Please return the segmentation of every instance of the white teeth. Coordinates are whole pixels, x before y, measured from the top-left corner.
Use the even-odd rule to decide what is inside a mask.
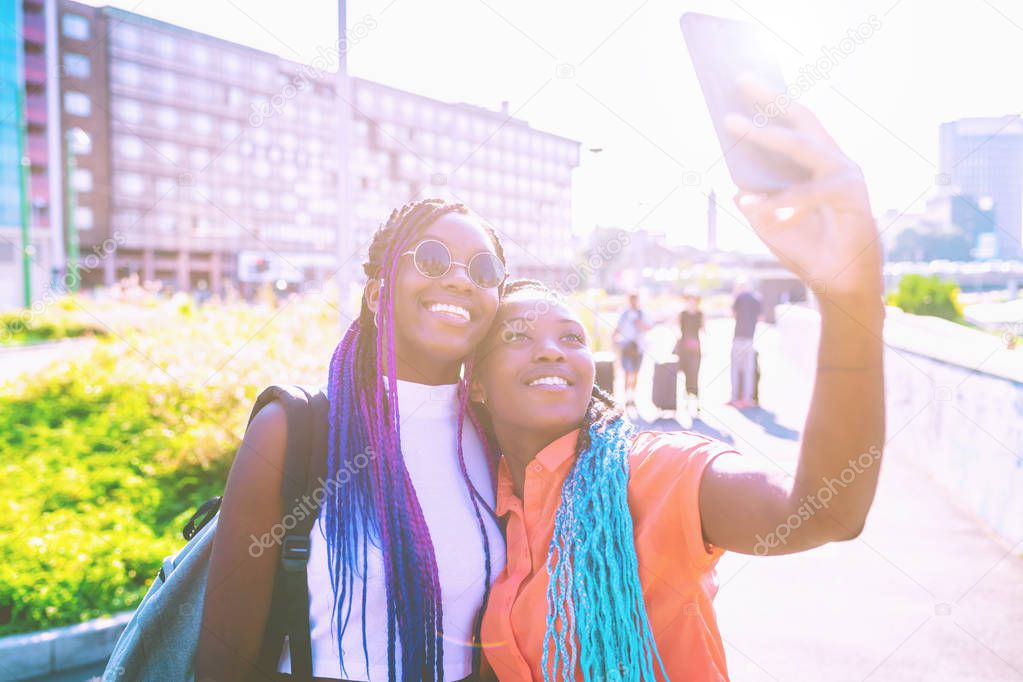
[[[443,312],[459,316],[468,322],[471,318],[469,311],[462,307],[450,304],[436,303],[429,306],[429,310],[432,312]]]
[[[551,376],[544,376],[529,382],[529,386],[545,385],[568,386],[568,381],[561,377]]]

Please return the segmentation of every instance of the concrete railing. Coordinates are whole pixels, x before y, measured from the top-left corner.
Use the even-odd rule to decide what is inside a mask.
[[[910,315],[889,306],[884,329],[888,454],[913,459],[950,493],[960,505],[982,519],[1011,546],[1023,539],[1023,349],[1006,350],[1002,338],[937,318]],[[819,316],[815,310],[798,306],[779,306],[776,311],[780,345],[787,365],[810,385],[819,337]]]
[[[84,623],[31,633],[0,637],[0,679],[11,682],[35,679],[105,662],[109,657],[117,640],[134,612],[128,610],[111,617],[95,619]]]

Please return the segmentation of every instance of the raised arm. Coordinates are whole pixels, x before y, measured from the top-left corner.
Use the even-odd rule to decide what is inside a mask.
[[[271,530],[281,522],[280,484],[282,479],[287,432],[287,421],[284,407],[275,401],[262,408],[249,425],[229,474],[218,519],[203,609],[203,617],[196,663],[196,680],[224,682],[263,679],[266,672],[255,668],[269,611],[272,589],[280,548],[272,539]]]
[[[733,131],[778,154],[793,159],[814,172],[810,181],[772,196],[739,195],[736,201],[754,229],[783,264],[801,278],[815,294],[820,306],[821,331],[812,401],[803,433],[795,478],[753,466],[739,457],[717,457],[703,474],[700,490],[700,506],[704,537],[710,543],[733,551],[751,554],[784,554],[806,550],[828,542],[855,538],[862,530],[876,490],[885,435],[884,395],[882,361],[883,294],[880,245],[862,173],[842,152],[813,115],[797,103],[791,103],[786,117],[791,128],[771,124],[761,128],[734,117],[728,122]],[[762,102],[773,97],[753,83],[745,86]]]

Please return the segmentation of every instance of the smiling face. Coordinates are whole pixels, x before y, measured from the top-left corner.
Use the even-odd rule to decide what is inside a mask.
[[[485,402],[500,442],[503,434],[518,434],[531,441],[549,442],[579,427],[585,415],[594,383],[595,368],[585,328],[573,311],[561,302],[535,290],[525,289],[508,296],[501,305],[493,328],[478,351],[473,386],[473,400]]]
[[[453,383],[457,381],[459,364],[478,346],[493,322],[497,309],[499,297],[497,288],[481,289],[469,278],[465,268],[453,264],[441,278],[429,278],[418,272],[412,255],[400,255],[394,285],[395,316],[393,321],[396,359],[399,377],[423,383]],[[480,224],[469,215],[447,212],[413,238],[405,250],[410,251],[425,239],[434,239],[445,244],[454,262],[467,263],[471,257],[480,252],[496,253],[492,239]],[[379,302],[379,280],[373,280],[367,288],[367,303],[375,313]]]

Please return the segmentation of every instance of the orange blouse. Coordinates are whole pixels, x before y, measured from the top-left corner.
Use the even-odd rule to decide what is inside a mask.
[[[658,433],[644,432],[637,435],[631,447],[628,491],[640,576],[646,609],[658,650],[670,680],[699,682],[728,680],[724,649],[712,605],[717,588],[715,565],[725,550],[704,543],[697,499],[701,475],[708,464],[721,453],[739,453],[722,443],[691,432]],[[563,483],[570,471],[578,435],[578,429],[548,445],[527,465],[523,499],[517,498],[504,459],[500,464],[497,494],[497,514],[507,517],[507,564],[493,585],[482,625],[482,642],[487,660],[501,681],[543,680],[541,666],[546,619],[548,578],[546,560]]]

